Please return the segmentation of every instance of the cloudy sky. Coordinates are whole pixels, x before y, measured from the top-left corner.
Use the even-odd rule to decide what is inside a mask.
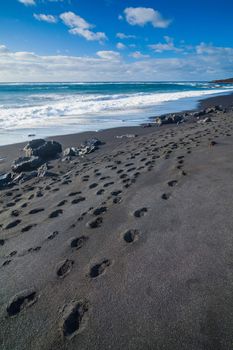
[[[71,81],[122,81],[147,80],[151,81],[166,80],[209,80],[217,78],[225,78],[233,76],[233,0],[69,0],[8,0],[0,2],[0,82]]]

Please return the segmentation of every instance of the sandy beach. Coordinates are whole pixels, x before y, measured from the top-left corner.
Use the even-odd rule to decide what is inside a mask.
[[[99,349],[160,350],[231,350],[233,342],[233,229],[232,200],[233,94],[202,100],[198,110],[222,104],[222,109],[208,113],[209,121],[205,122],[206,114],[179,124],[145,127],[130,127],[52,137],[48,139],[60,142],[64,151],[68,147],[76,147],[85,140],[95,137],[105,143],[94,152],[82,157],[65,158],[61,156],[48,162],[49,168],[53,175],[41,178],[37,177],[0,189],[0,346],[1,350],[49,350],[68,349],[95,350]],[[23,149],[26,143],[0,147],[0,173],[9,172],[13,160],[24,154]]]

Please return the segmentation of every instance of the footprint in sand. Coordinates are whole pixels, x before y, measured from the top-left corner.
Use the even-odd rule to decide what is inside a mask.
[[[83,176],[82,181],[85,182],[89,181],[89,176],[87,175],[85,176]]]
[[[11,203],[7,203],[6,206],[7,208],[15,206],[17,204],[14,202],[9,202]]]
[[[106,182],[103,186],[104,188],[105,186],[105,188],[110,186],[114,184],[114,182],[109,182],[107,184]]]
[[[117,196],[123,192],[120,190],[115,190],[117,191],[112,191],[111,194],[113,196]]]
[[[20,215],[20,211],[18,210],[14,210],[11,212],[11,216],[16,217],[18,217]]]
[[[97,191],[96,194],[97,195],[101,195],[106,191],[103,189],[101,189]]]
[[[171,194],[169,193],[166,193],[162,194],[161,198],[164,200],[168,200],[170,198]]]
[[[17,251],[12,251],[9,255],[8,257],[12,257],[16,255],[17,253]]]
[[[67,200],[63,200],[57,204],[57,208],[58,207],[64,206],[67,202]]]
[[[82,196],[79,197],[75,199],[70,203],[75,204],[77,204],[81,202],[86,200],[86,198],[84,197],[80,197]]]
[[[20,221],[22,220],[16,219],[18,220],[13,221],[6,225],[5,229],[8,229],[6,230],[13,228],[22,222]]]
[[[62,214],[63,214],[63,210],[61,209],[60,209],[53,211],[49,216],[49,218],[55,218]]]
[[[11,260],[10,259],[5,261],[4,261],[2,265],[2,266],[6,266],[10,264]]]
[[[99,185],[96,183],[91,183],[93,184],[89,185],[89,189],[92,189],[97,187]]]
[[[91,228],[92,229],[100,227],[103,221],[103,218],[101,217],[97,217],[96,219],[92,220],[87,223],[87,227]]]
[[[71,270],[74,263],[74,261],[72,260],[67,259],[63,261],[58,264],[56,269],[56,273],[59,278],[63,278],[69,274]]]
[[[29,253],[36,252],[40,251],[41,247],[42,246],[36,246],[38,247],[33,247],[28,249],[28,251]]]
[[[104,259],[104,260],[100,262],[100,263],[93,266],[90,270],[89,275],[91,278],[95,278],[104,273],[107,267],[109,267],[111,264],[110,260],[106,259]]]
[[[23,228],[22,229],[21,231],[22,233],[27,232],[37,225],[38,224],[30,224],[32,225],[28,225]]]
[[[120,196],[116,196],[118,197],[113,198],[113,204],[117,204],[121,202],[122,198]]]
[[[149,210],[145,207],[144,207],[140,209],[139,209],[134,212],[134,216],[138,218],[139,218],[145,215],[148,211]]]
[[[123,236],[123,240],[124,239],[126,243],[132,243],[138,239],[139,235],[139,231],[135,229],[131,229],[131,230],[126,231]]]
[[[55,231],[47,237],[48,240],[52,240],[60,233],[57,231]]]
[[[64,337],[68,339],[71,339],[83,330],[86,324],[87,320],[87,314],[89,309],[89,305],[87,301],[85,300],[79,300],[81,301],[73,302],[67,306],[63,315],[62,328],[62,332]]]
[[[15,316],[19,313],[24,309],[28,307],[33,305],[37,300],[37,293],[35,289],[27,289],[29,290],[25,290],[14,296],[10,301],[7,307],[7,312],[9,317]]]
[[[28,203],[23,203],[21,206],[21,208],[26,208],[28,205]]]
[[[29,210],[29,214],[36,214],[45,210],[44,208],[38,208],[34,209],[33,208],[30,212]]]
[[[80,191],[76,192],[72,192],[67,195],[70,196],[70,197],[78,195],[82,193],[83,192]]]
[[[168,182],[168,186],[173,187],[177,184],[177,181],[176,180],[172,180]]]
[[[76,238],[71,238],[69,242],[70,247],[73,248],[77,249],[77,250],[83,247],[86,242],[88,241],[89,237],[85,236],[81,236]]]
[[[107,212],[107,207],[103,207],[105,206],[97,208],[93,211],[93,215],[98,216],[101,214],[102,214],[106,212]]]

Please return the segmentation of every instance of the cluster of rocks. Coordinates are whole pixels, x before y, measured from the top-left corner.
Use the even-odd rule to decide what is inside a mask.
[[[24,148],[25,155],[24,157],[20,157],[13,162],[11,167],[12,173],[11,172],[0,175],[0,188],[14,185],[15,183],[27,181],[35,177],[56,176],[56,174],[49,171],[49,167],[47,161],[55,158],[62,152],[62,148],[61,144],[55,141],[47,141],[43,139],[37,139],[29,142]]]
[[[159,117],[155,120],[157,125],[160,126],[166,124],[176,124],[180,123],[184,121],[184,119],[183,115],[177,114],[167,114],[169,115],[164,115]]]
[[[217,106],[210,107],[196,112],[189,112],[174,114],[169,114],[158,117],[155,119],[155,123],[158,127],[159,126],[166,124],[177,124],[177,125],[193,118],[194,118],[201,121],[199,122],[211,122],[211,118],[209,114],[221,112],[225,112],[225,109],[221,108],[223,107],[219,105]]]
[[[3,174],[0,174],[0,188],[7,186],[8,186],[9,182],[10,184],[12,180],[12,176],[11,173],[7,173]]]
[[[99,140],[95,138],[92,138],[92,139],[85,141],[79,146],[81,147],[70,147],[66,149],[65,149],[63,153],[64,157],[69,157],[84,156],[88,154],[92,153],[98,149],[100,145],[101,145],[104,143]]]
[[[61,144],[55,141],[47,141],[43,139],[37,139],[31,141],[24,147],[25,157],[21,157],[15,160],[12,165],[12,169],[14,173],[18,173],[31,171],[37,169],[48,160],[53,159],[62,152],[62,148]]]
[[[36,139],[29,142],[24,148],[25,155],[24,157],[20,157],[13,162],[11,167],[12,171],[8,173],[0,174],[0,188],[12,186],[17,183],[22,183],[28,181],[33,178],[40,177],[55,177],[58,175],[55,173],[50,171],[50,167],[47,161],[57,158],[62,152],[62,148],[61,144],[55,141],[47,141],[43,139]],[[62,153],[66,158],[64,159],[69,159],[74,156],[83,156],[91,153],[98,149],[98,147],[104,143],[99,140],[95,138],[93,138],[82,143],[79,148],[73,147],[68,148]]]
[[[200,117],[204,117],[209,114],[214,113],[220,112],[224,112],[224,110],[221,105],[216,106],[210,107],[209,107],[205,109],[195,112],[194,111],[191,115],[196,118],[199,119]]]

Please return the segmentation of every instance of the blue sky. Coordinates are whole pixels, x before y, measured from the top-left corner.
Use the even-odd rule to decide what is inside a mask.
[[[205,80],[233,76],[233,25],[232,21],[233,7],[233,0],[185,0],[60,0],[9,0],[0,2],[0,81],[75,81],[126,80]]]

